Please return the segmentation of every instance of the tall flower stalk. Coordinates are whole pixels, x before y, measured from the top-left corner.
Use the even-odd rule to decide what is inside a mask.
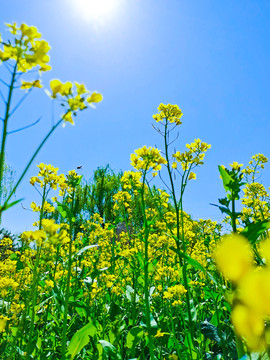
[[[149,345],[150,359],[153,360],[155,359],[153,346],[153,340],[151,332],[151,312],[150,308],[149,287],[149,257],[148,253],[149,247],[149,226],[146,214],[145,197],[145,191],[147,188],[146,183],[146,179],[147,173],[153,170],[154,174],[161,169],[161,164],[165,164],[166,160],[160,155],[160,151],[158,149],[144,146],[143,148],[135,150],[135,154],[131,154],[131,165],[142,173],[143,181],[140,189],[141,197],[143,220],[143,227],[144,231],[143,235],[144,251],[144,292],[145,314]]]
[[[3,195],[5,152],[8,135],[18,131],[22,131],[36,124],[39,120],[31,124],[18,129],[9,130],[10,120],[16,111],[22,104],[34,88],[42,88],[41,79],[41,74],[51,69],[49,64],[50,58],[48,54],[50,47],[48,43],[42,39],[36,27],[23,24],[19,26],[15,23],[11,24],[7,24],[13,38],[7,41],[3,41],[0,34],[0,64],[5,63],[7,69],[11,75],[10,83],[6,83],[3,79],[2,84],[8,89],[6,97],[0,88],[1,98],[4,104],[4,115],[1,119],[3,122],[1,141],[0,166],[0,222],[3,211],[16,204],[22,200],[17,200],[10,203],[11,199],[21,182],[24,178],[29,168],[45,143],[51,135],[61,123],[69,122],[74,125],[73,117],[77,112],[85,109],[91,105],[102,100],[102,95],[96,92],[90,93],[83,84],[75,83],[74,86],[71,82],[63,83],[59,80],[52,80],[50,83],[51,92],[48,92],[51,98],[61,100],[61,105],[64,107],[65,111],[58,121],[53,125],[39,145],[28,162],[18,180],[7,195],[3,203]],[[19,88],[26,92],[16,104],[12,103],[14,92]],[[32,81],[25,81],[20,78],[29,72],[36,74],[36,78]]]
[[[195,325],[192,318],[191,307],[190,305],[191,301],[190,292],[188,283],[187,264],[187,247],[185,235],[184,215],[183,206],[183,197],[188,181],[196,178],[196,174],[192,170],[199,165],[203,164],[205,153],[210,147],[207,143],[201,142],[201,140],[197,139],[192,143],[186,145],[187,149],[186,151],[181,153],[178,151],[171,155],[169,146],[177,139],[178,135],[172,141],[170,138],[172,131],[178,126],[182,124],[181,119],[183,114],[180,108],[176,105],[168,104],[169,105],[160,104],[158,108],[160,112],[152,116],[162,128],[155,126],[153,127],[164,137],[164,152],[169,180],[169,186],[168,186],[174,205],[176,220],[176,238],[174,235],[179,261],[182,268],[184,286],[187,291],[185,294],[189,325],[189,328],[191,335],[188,339],[190,354],[192,358],[192,353],[191,348],[194,337]],[[176,185],[175,181],[176,177],[176,173],[181,176],[180,187],[180,195],[176,190]],[[178,164],[180,164],[182,172],[178,171]]]

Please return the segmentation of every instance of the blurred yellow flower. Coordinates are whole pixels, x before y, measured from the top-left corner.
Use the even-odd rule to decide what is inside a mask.
[[[213,254],[213,257],[216,261],[218,267],[225,277],[232,281],[237,282],[241,280],[252,268],[253,260],[253,254],[251,246],[246,238],[237,234],[225,235],[222,240],[218,246]]]
[[[190,180],[195,179],[196,179],[196,174],[194,172],[190,172],[188,179]]]
[[[243,336],[247,343],[250,349],[255,351],[259,351],[263,349],[265,344],[262,337],[264,330],[264,321],[262,315],[252,310],[246,306],[241,304],[237,304],[234,308],[232,312],[232,320],[235,330],[237,334]]]
[[[40,81],[41,80],[37,80],[30,82],[22,80],[21,90],[22,89],[29,89],[33,87],[41,88],[43,87]]]

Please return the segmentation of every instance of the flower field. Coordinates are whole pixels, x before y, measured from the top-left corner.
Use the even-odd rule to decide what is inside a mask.
[[[163,149],[145,146],[134,151],[129,160],[134,170],[116,174],[109,166],[97,168],[92,180],[85,179],[73,169],[64,176],[54,165],[40,163],[35,176],[30,178],[30,184],[40,193],[40,203],[32,202],[31,207],[36,216],[33,230],[24,232],[17,238],[10,234],[3,234],[0,239],[0,359],[153,360],[189,360],[270,359],[270,240],[268,233],[270,226],[270,195],[258,179],[268,160],[262,153],[254,155],[247,166],[233,162],[229,167],[219,166],[220,177],[224,187],[224,197],[215,204],[224,215],[223,224],[210,220],[195,220],[185,212],[183,197],[189,182],[196,180],[196,169],[204,164],[210,145],[198,139],[184,146],[177,141],[177,134],[182,125],[182,110],[176,105],[161,103],[153,116],[154,128],[163,141]],[[4,111],[0,161],[0,215],[19,202],[13,197],[40,150],[60,124],[74,123],[75,115],[102,100],[102,95],[97,92],[90,93],[83,84],[51,80],[49,96],[62,107],[63,113],[34,152],[27,166],[11,189],[5,187],[5,146],[8,135],[8,123],[12,114],[12,96],[16,90],[28,95],[35,88],[42,88],[40,74],[50,69],[48,52],[50,47],[34,26],[8,24],[10,39],[0,39],[0,61],[10,74],[10,82],[6,84],[7,96],[2,96]],[[37,75],[34,81],[26,81],[21,78],[34,71]],[[158,176],[162,180],[163,188],[155,186]]]

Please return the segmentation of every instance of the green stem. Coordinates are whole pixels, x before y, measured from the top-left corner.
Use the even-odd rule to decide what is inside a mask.
[[[51,129],[40,144],[34,153],[27,165],[16,184],[10,193],[3,206],[4,207],[5,207],[10,199],[17,189],[19,185],[23,179],[25,175],[35,158],[43,146],[50,136],[63,120],[62,117]]]
[[[233,194],[233,192],[231,192],[232,200],[232,211],[231,220],[233,231],[234,232],[236,233],[237,232],[236,223],[235,208],[235,200]]]
[[[179,346],[179,339],[178,341],[176,332],[175,328],[174,321],[172,314],[172,311],[171,304],[169,304],[169,315],[171,322],[172,329],[173,335],[174,346],[175,346],[177,354],[179,359],[181,359],[181,350]],[[190,354],[192,354],[191,348],[189,346]],[[184,326],[185,328],[185,325]]]
[[[17,61],[12,72],[11,82],[9,88],[8,99],[7,99],[5,116],[4,119],[4,125],[2,135],[1,149],[0,158],[0,206],[2,202],[3,179],[4,168],[5,154],[5,147],[7,135],[8,135],[7,130],[8,122],[10,114],[10,109],[12,96],[14,88],[15,79],[17,70]],[[0,223],[1,221],[1,212],[0,214]]]
[[[32,342],[32,335],[34,330],[35,320],[35,310],[37,299],[37,291],[36,291],[39,280],[40,274],[39,269],[38,269],[41,252],[42,244],[37,247],[37,253],[36,258],[33,275],[33,286],[31,292],[32,305],[31,318],[30,328],[28,338],[28,346],[26,352],[26,360],[30,359],[30,353]],[[39,230],[41,230],[42,226],[42,221],[44,208],[44,204],[46,199],[46,184],[44,184],[43,192],[42,197],[42,202],[39,221]]]
[[[69,235],[70,239],[69,244],[68,263],[68,267],[67,282],[65,295],[64,312],[63,326],[62,337],[62,343],[61,360],[65,360],[66,358],[66,349],[67,329],[67,323],[68,307],[70,291],[71,268],[72,266],[72,243],[73,235],[72,228],[73,222],[72,224],[72,219],[69,219]],[[72,207],[73,209],[74,195],[75,192],[73,188],[72,203]],[[74,210],[72,209],[71,213]]]
[[[153,348],[153,342],[151,332],[150,306],[149,298],[148,269],[148,264],[149,260],[148,255],[148,245],[149,231],[149,227],[147,222],[145,205],[144,196],[144,192],[146,176],[146,170],[145,170],[143,175],[143,179],[141,192],[142,210],[143,210],[144,228],[145,232],[144,237],[144,286],[145,308],[145,313],[147,329],[148,334],[149,346],[150,356],[150,360],[154,360],[155,358]]]
[[[170,167],[170,163],[168,146],[168,120],[166,119],[164,138],[165,144],[165,155],[167,163],[167,167],[170,181],[172,195],[176,213],[177,229],[177,239],[176,244],[178,251],[178,255],[180,264],[183,269],[183,275],[184,285],[187,291],[185,294],[187,306],[191,335],[193,340],[193,323],[191,314],[190,303],[189,288],[187,278],[187,265],[185,259],[180,254],[180,228],[179,207],[180,203],[181,217],[181,223],[182,235],[181,237],[183,249],[184,254],[186,254],[186,246],[184,232],[184,224],[183,211],[182,200],[184,191],[186,184],[184,181],[184,177],[185,173],[183,174],[181,182],[181,193],[179,202],[177,202],[176,195],[172,173]]]

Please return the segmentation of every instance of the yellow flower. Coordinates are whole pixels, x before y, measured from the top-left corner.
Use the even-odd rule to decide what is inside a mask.
[[[43,87],[40,81],[41,80],[37,80],[30,82],[29,82],[22,80],[21,90],[22,89],[29,89],[33,87],[41,88]]]
[[[65,114],[63,116],[64,124],[65,126],[65,122],[69,122],[74,126],[74,122],[72,116],[72,115],[76,115],[76,112],[83,110],[90,106],[94,107],[93,102],[97,103],[102,100],[102,95],[96,92],[93,92],[90,97],[86,99],[84,95],[89,93],[84,84],[79,84],[75,82],[76,91],[73,88],[73,84],[70,82],[62,83],[60,80],[56,79],[55,80],[51,80],[50,85],[52,93],[51,96],[52,98],[56,98],[58,94],[64,98],[64,106],[66,110]]]
[[[32,210],[35,212],[39,212],[40,210],[40,206],[37,206],[35,202],[32,202],[30,206],[31,206]]]
[[[0,316],[0,333],[2,332],[6,332],[5,331],[6,324],[9,319],[8,317],[1,315]]]
[[[23,37],[27,37],[28,39],[28,41],[33,42],[34,39],[39,38],[42,36],[40,35],[42,34],[38,33],[37,28],[33,26],[29,26],[25,24],[21,24],[20,29]]]
[[[62,83],[60,80],[56,79],[50,81],[50,85],[52,92],[52,98],[56,98],[56,96],[58,93],[63,96],[67,96],[67,95],[71,94],[72,89],[72,85],[73,86],[71,82]]]
[[[76,81],[75,83],[75,87],[76,85],[78,95],[89,93],[90,92],[86,89],[84,84],[78,84]]]
[[[234,326],[235,330],[238,335],[243,336],[247,343],[250,349],[257,351],[263,350],[265,344],[262,339],[262,337],[264,330],[264,321],[261,315],[255,311],[242,304],[237,304],[234,308],[232,312],[232,322]]]
[[[240,235],[234,234],[224,236],[221,242],[216,249],[213,256],[216,261],[218,267],[225,277],[233,281],[238,282],[246,275],[248,271],[252,269],[253,257],[252,249],[247,239]]]
[[[260,242],[259,251],[262,257],[265,261],[268,266],[270,265],[270,238],[269,235],[266,239]]]
[[[96,92],[93,92],[90,97],[87,98],[87,102],[90,103],[94,102],[95,103],[101,102],[103,98],[101,94]]]
[[[179,303],[177,302],[179,304],[181,304],[182,303],[180,299],[181,299],[182,295],[186,293],[187,291],[183,285],[179,284],[175,285],[170,287],[168,287],[167,291],[164,291],[163,299],[171,299],[173,298],[179,301]],[[176,302],[175,304],[173,305],[176,305]]]
[[[51,80],[50,82],[50,86],[52,91],[52,98],[56,98],[57,93],[59,93],[62,87],[62,84],[60,80],[56,79],[55,80]]]
[[[51,280],[45,280],[45,285],[46,283],[47,287],[49,287],[53,288],[54,286],[54,282]]]
[[[142,175],[141,172],[129,171],[125,171],[121,179],[121,183],[122,183],[124,189],[129,189],[141,187],[142,184],[140,180]]]
[[[159,111],[160,112],[152,116],[158,122],[160,122],[166,119],[171,123],[176,123],[174,124],[178,125],[182,124],[181,120],[180,120],[183,114],[181,110],[177,105],[173,105],[171,104],[165,105],[161,103],[158,108]]]
[[[43,242],[46,238],[47,237],[45,232],[43,231],[45,230],[35,230],[37,231],[32,231],[31,238],[32,240],[36,242],[37,246],[41,246]]]
[[[195,179],[196,179],[196,174],[194,172],[190,172],[188,179],[190,180]]]
[[[161,169],[161,164],[166,164],[167,162],[160,154],[160,150],[151,147],[147,148],[146,146],[142,147],[142,148],[135,150],[135,154],[131,154],[131,164],[135,169],[140,170],[148,170],[151,168],[155,171],[157,171]]]
[[[66,96],[70,94],[71,94],[71,90],[73,85],[72,84],[71,82],[67,82],[63,84],[62,83],[62,87],[60,93],[62,96]]]
[[[233,163],[229,165],[235,170],[240,170],[240,168],[244,165],[242,164],[238,164],[238,162],[233,162]]]
[[[6,23],[6,25],[10,28],[9,32],[10,30],[11,34],[16,35],[19,29],[17,26],[18,25],[14,22],[15,23],[11,24]]]
[[[73,120],[71,111],[67,112],[66,114],[64,114],[63,118],[64,122],[69,122],[73,125],[74,125],[74,121]]]
[[[42,222],[42,226],[45,231],[51,235],[55,235],[58,230],[60,229],[60,225],[56,224],[54,219],[43,219]]]
[[[26,72],[32,69],[39,65],[39,71],[46,71],[51,69],[50,65],[48,65],[49,59],[48,52],[50,48],[49,44],[43,40],[38,40],[41,36],[35,27],[23,24],[18,28],[15,22],[14,24],[6,24],[10,29],[10,31],[14,38],[13,42],[10,40],[5,42],[3,47],[3,51],[0,49],[0,60],[5,61],[9,60],[13,60],[17,62],[17,70],[20,72]]]
[[[238,292],[238,296],[247,306],[263,316],[270,316],[270,271],[267,267],[260,269],[255,269],[247,274],[239,284]]]
[[[166,332],[161,332],[160,328],[159,330],[158,328],[156,335],[154,336],[155,338],[162,337],[165,335],[170,334]]]

